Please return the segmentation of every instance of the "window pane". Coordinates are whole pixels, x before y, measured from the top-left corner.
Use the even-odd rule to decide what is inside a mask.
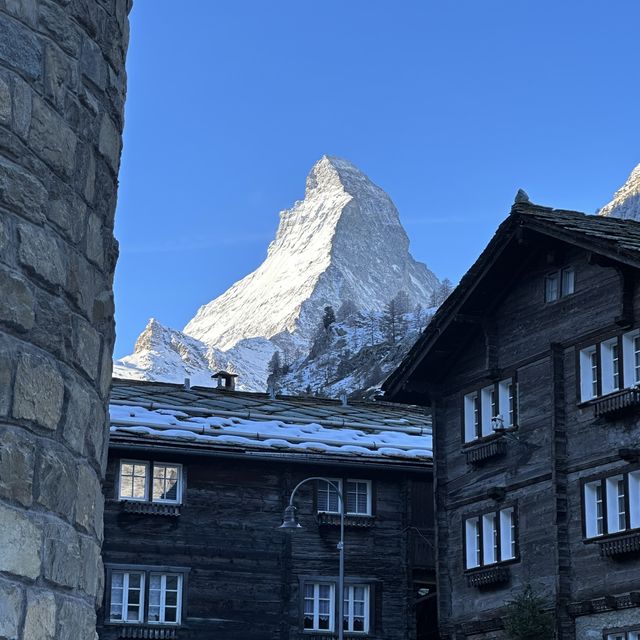
[[[545,282],[545,300],[549,302],[557,300],[559,296],[559,275],[557,272],[546,277]]]
[[[176,575],[167,575],[166,578],[166,589],[169,590],[177,590],[179,577]]]
[[[339,497],[335,487],[324,481],[318,481],[317,490],[317,505],[318,511],[336,513],[340,513]],[[332,481],[339,486],[339,480]]]
[[[575,283],[575,273],[573,269],[564,269],[562,272],[562,296],[566,296],[574,293]]]
[[[169,623],[173,623],[177,622],[177,608],[173,607],[167,607],[165,611],[165,616],[164,620]]]
[[[178,486],[180,469],[177,465],[154,464],[153,487],[153,500],[159,500],[176,501],[178,498]]]

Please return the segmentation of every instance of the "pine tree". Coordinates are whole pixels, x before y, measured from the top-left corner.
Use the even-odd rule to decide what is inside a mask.
[[[507,603],[507,611],[504,617],[504,627],[510,640],[554,640],[554,619],[552,614],[545,610],[547,603],[543,598],[535,594],[528,584],[523,592]]]
[[[325,331],[327,331],[331,325],[335,323],[336,319],[335,312],[331,306],[326,306],[324,309],[324,313],[322,321]]]

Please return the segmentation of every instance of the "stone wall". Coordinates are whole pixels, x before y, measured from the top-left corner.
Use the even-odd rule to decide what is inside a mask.
[[[95,606],[102,598],[103,572],[100,556],[103,501],[101,491],[106,451],[106,404],[110,381],[114,331],[112,281],[118,251],[113,229],[126,81],[124,66],[128,35],[129,0],[0,0],[0,640],[92,640],[95,636]]]

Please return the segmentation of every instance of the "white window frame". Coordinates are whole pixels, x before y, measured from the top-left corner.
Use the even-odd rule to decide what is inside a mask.
[[[145,617],[145,599],[146,575],[145,571],[130,569],[132,570],[122,570],[118,569],[111,572],[111,579],[109,603],[109,622],[113,624],[143,624]],[[140,575],[140,597],[138,607],[138,619],[128,619],[129,599],[129,579],[132,574]],[[122,592],[122,601],[119,603],[122,607],[122,619],[116,619],[112,618],[113,599],[113,574],[121,574],[123,577]]]
[[[636,329],[622,335],[623,373],[624,378],[623,387],[629,388],[640,384],[640,329]],[[637,338],[638,344],[635,343]],[[636,357],[639,360],[636,362]]]
[[[346,492],[344,496],[345,500],[345,515],[372,516],[372,484],[371,480],[366,479],[348,478],[346,480]],[[360,483],[366,485],[366,512],[354,511],[349,511],[348,508],[349,483]],[[356,500],[356,509],[357,507],[357,498]]]
[[[317,513],[340,514],[340,495],[336,493],[336,503],[337,505],[336,510],[331,510],[330,497],[331,492],[335,492],[335,489],[325,480],[318,480],[316,488],[316,509]],[[338,486],[340,493],[343,493],[342,479],[336,478],[328,478],[326,479]],[[320,506],[320,493],[326,493],[327,497],[326,509]],[[321,484],[326,486],[326,492],[321,488]],[[346,504],[345,506],[345,515],[346,513]]]
[[[625,631],[610,633],[607,634],[607,640],[640,640],[640,629],[638,630]]]
[[[349,584],[344,586],[344,609],[343,621],[344,631],[355,634],[368,634],[370,627],[370,584]],[[356,588],[364,588],[364,615],[363,624],[364,628],[361,630],[354,630],[354,623],[355,619],[354,608],[354,596]]]
[[[501,380],[496,384],[489,385],[465,394],[463,400],[464,443],[468,443],[491,435],[496,432],[496,427],[499,423],[504,428],[515,427],[518,421],[518,385],[513,376],[512,377]],[[501,423],[496,422],[494,418],[501,418]]]
[[[121,459],[118,470],[118,479],[117,488],[118,500],[123,501],[127,501],[148,502],[150,493],[149,478],[149,474],[150,462],[148,461]],[[126,496],[122,495],[123,465],[134,465],[134,475],[130,477],[135,477],[135,467],[138,466],[144,467],[145,471],[145,493],[144,497]]]
[[[147,605],[146,614],[147,624],[151,624],[179,626],[181,624],[182,610],[183,574],[171,572],[163,572],[149,571],[149,601]],[[166,621],[166,581],[167,577],[177,577],[176,609],[176,621]],[[149,609],[151,606],[151,581],[153,577],[161,577],[160,588],[159,620],[149,620]]]
[[[620,352],[618,344],[618,338],[614,337],[600,343],[601,383],[601,393],[604,395],[620,390],[621,386],[622,373],[620,366]]]
[[[611,534],[626,530],[626,517],[625,496],[627,492],[627,483],[623,474],[605,478],[605,482],[607,499],[607,533]],[[620,510],[620,500],[622,500],[622,510]],[[623,525],[620,525],[620,517],[622,517]],[[622,488],[622,493],[619,492]]]
[[[640,470],[620,472],[584,482],[583,487],[583,497],[584,511],[583,515],[584,533],[586,539],[593,539],[622,532],[640,529]],[[619,481],[623,481],[623,494],[619,490]],[[604,499],[606,495],[606,512],[604,512]],[[621,527],[621,519],[625,521]]]
[[[467,518],[464,523],[465,539],[465,568],[469,570],[483,566],[489,566],[517,559],[517,554],[515,506],[509,506],[498,510],[486,512],[480,515]]]
[[[630,525],[631,529],[635,529],[640,528],[640,470],[628,472],[628,481],[629,507]]]
[[[336,587],[334,582],[320,581],[308,581],[303,584],[303,609],[302,613],[303,621],[302,627],[304,632],[328,632],[333,633],[335,628],[335,595]],[[330,602],[329,609],[329,628],[319,628],[319,622],[320,614],[319,610],[320,596],[320,585],[330,587],[329,598]],[[306,589],[309,585],[313,587],[313,595],[311,599],[313,606],[313,627],[308,628],[304,627],[305,607],[306,601],[310,599],[306,595]]]
[[[554,302],[561,298],[561,274],[559,270],[546,275],[544,283],[545,285],[545,302]],[[550,286],[553,283],[555,284],[555,289]]]
[[[183,465],[178,463],[159,461],[121,459],[118,467],[117,490],[117,501],[131,501],[158,504],[182,504],[183,498]],[[176,495],[176,500],[155,498],[153,496],[153,483],[156,465],[166,467],[176,467],[178,472]],[[122,494],[122,468],[126,464],[145,467],[145,497],[130,497]]]
[[[478,439],[480,431],[479,429],[481,417],[477,408],[477,404],[479,396],[478,392],[476,391],[464,395],[464,424],[465,442],[469,442]]]
[[[579,357],[580,361],[580,373],[581,395],[581,401],[585,402],[598,397],[598,388],[597,367],[595,370],[595,375],[594,377],[593,358],[595,355],[597,359],[597,348],[595,344],[582,349],[581,348]]]
[[[496,415],[492,415],[493,395],[496,386],[492,384],[492,385],[482,388],[480,394],[481,399],[480,402],[480,428],[482,437],[490,435],[493,433],[493,425],[492,420]]]

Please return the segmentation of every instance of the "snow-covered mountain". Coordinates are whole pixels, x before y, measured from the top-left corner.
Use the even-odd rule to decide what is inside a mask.
[[[625,219],[632,219],[640,221],[640,163],[633,170],[625,183],[614,195],[613,199],[599,211],[599,215],[615,217]]]
[[[426,308],[433,291],[440,285],[438,279],[425,265],[414,260],[409,251],[409,240],[400,222],[397,210],[389,196],[351,163],[334,157],[324,156],[313,166],[307,178],[304,199],[281,213],[275,240],[269,245],[267,257],[255,271],[236,283],[222,295],[201,307],[181,333],[151,321],[137,342],[134,353],[115,363],[114,376],[181,381],[185,376],[197,380],[209,376],[212,369],[228,368],[239,374],[239,386],[251,390],[265,390],[268,364],[276,349],[287,362],[302,362],[308,356],[326,307],[330,306],[337,311],[346,302],[362,314],[381,313],[387,303],[400,291],[404,291],[410,305],[422,304]]]

